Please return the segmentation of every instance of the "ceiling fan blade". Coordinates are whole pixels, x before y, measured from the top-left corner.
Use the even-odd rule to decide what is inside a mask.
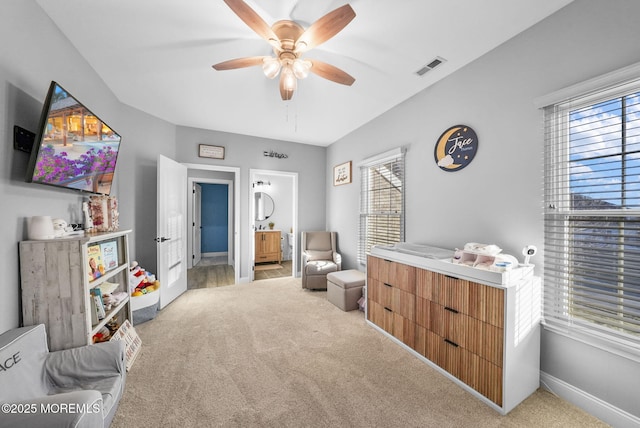
[[[263,64],[264,58],[269,58],[265,56],[255,56],[253,57],[247,57],[229,60],[211,66],[218,71],[235,69],[261,65]]]
[[[243,0],[223,0],[239,18],[261,37],[273,45],[277,43],[279,46],[279,39],[268,24],[248,5]]]
[[[355,78],[350,75],[342,70],[330,64],[315,60],[310,60],[312,65],[309,71],[321,77],[334,82],[345,85],[350,86],[355,82]]]
[[[349,4],[345,4],[320,18],[316,21],[300,36],[296,42],[295,49],[296,52],[304,52],[327,41],[339,32],[355,18],[356,14]]]

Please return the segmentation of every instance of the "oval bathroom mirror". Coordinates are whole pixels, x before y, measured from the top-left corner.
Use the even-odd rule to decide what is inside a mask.
[[[256,192],[254,196],[255,198],[255,219],[258,221],[262,221],[267,219],[273,215],[274,209],[275,207],[273,199],[267,193],[261,192]]]

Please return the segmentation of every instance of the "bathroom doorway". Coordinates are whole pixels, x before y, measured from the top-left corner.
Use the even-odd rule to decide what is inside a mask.
[[[290,172],[250,169],[250,225],[255,238],[250,240],[252,247],[251,251],[252,261],[251,280],[257,280],[289,276],[297,277],[298,265],[298,241],[297,237],[298,209],[298,174]],[[278,251],[274,253],[273,240],[279,239],[280,243]],[[268,253],[263,252],[262,245],[268,245]]]

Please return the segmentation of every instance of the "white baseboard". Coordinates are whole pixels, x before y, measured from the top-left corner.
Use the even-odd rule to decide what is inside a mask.
[[[209,252],[205,253],[202,253],[201,256],[204,257],[215,257],[224,256],[228,256],[228,252]]]
[[[540,372],[540,377],[541,387],[569,402],[573,404],[610,425],[617,428],[636,428],[640,426],[640,418],[635,416],[612,405],[555,377],[544,372]]]

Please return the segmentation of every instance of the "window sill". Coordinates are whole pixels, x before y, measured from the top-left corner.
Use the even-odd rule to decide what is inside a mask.
[[[588,332],[583,329],[576,327],[572,328],[562,327],[547,323],[543,321],[542,325],[545,330],[577,341],[615,355],[628,359],[640,364],[640,345],[636,345],[604,337],[592,332]]]

